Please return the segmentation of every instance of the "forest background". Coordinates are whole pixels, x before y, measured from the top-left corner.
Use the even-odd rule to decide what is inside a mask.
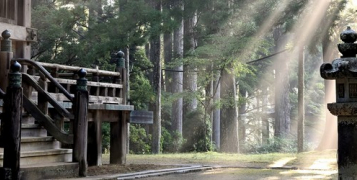
[[[326,141],[326,133],[336,132],[336,127],[331,123],[326,123],[325,98],[326,83],[319,75],[319,68],[323,61],[329,61],[338,57],[336,45],[339,41],[338,36],[348,25],[355,27],[353,16],[356,10],[356,2],[352,0],[332,0],[324,4],[316,0],[76,0],[32,0],[32,27],[38,28],[38,42],[32,44],[32,59],[37,61],[89,67],[111,70],[115,69],[114,59],[119,49],[125,53],[130,73],[130,103],[138,110],[149,110],[154,112],[154,125],[130,124],[130,152],[139,154],[169,152],[210,151],[252,153],[281,152],[298,152],[319,148],[332,148],[335,142],[331,138],[332,146],[320,143]],[[103,124],[103,153],[109,148],[109,124]]]

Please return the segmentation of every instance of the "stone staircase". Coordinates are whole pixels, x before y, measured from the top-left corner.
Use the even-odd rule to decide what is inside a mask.
[[[78,175],[78,163],[72,163],[72,149],[67,149],[61,148],[60,142],[55,139],[51,136],[48,136],[47,131],[43,127],[36,123],[32,117],[24,117],[21,130],[21,155],[20,163],[21,179],[31,180],[56,178],[60,177],[64,178],[69,177],[74,177]],[[3,148],[0,148],[0,164],[2,167],[3,159]]]

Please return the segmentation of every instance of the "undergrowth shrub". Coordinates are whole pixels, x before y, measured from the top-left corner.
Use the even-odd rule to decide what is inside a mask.
[[[129,143],[130,153],[133,154],[146,154],[151,153],[151,135],[147,134],[145,128],[141,127],[141,125],[135,124],[131,124],[130,127],[130,139]]]
[[[267,144],[262,144],[258,142],[245,142],[244,146],[243,148],[245,153],[264,153],[283,152],[292,153],[297,152],[297,145],[296,138],[279,138],[275,137],[270,139],[269,140]]]

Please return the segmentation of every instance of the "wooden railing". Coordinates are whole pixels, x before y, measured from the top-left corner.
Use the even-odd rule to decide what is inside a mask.
[[[46,91],[50,93],[54,97],[56,101],[63,102],[69,102],[72,100],[74,91],[75,90],[77,73],[82,67],[70,66],[55,64],[36,62],[31,65],[23,59],[16,59],[22,64],[30,65],[29,66],[28,74],[32,74],[34,79],[38,80],[41,79],[41,73],[32,71],[34,67],[38,68],[38,64],[39,65],[46,69],[53,78],[53,80],[48,77],[50,76],[44,73],[45,77],[42,78],[47,84]],[[88,81],[87,86],[89,94],[89,103],[94,104],[124,104],[123,100],[126,95],[124,89],[123,91],[124,86],[121,79],[122,79],[121,73],[96,69],[86,68]],[[64,92],[65,89],[69,94],[64,93],[63,95],[57,93],[60,92]],[[32,95],[36,97],[36,94]],[[106,82],[101,82],[103,80]]]

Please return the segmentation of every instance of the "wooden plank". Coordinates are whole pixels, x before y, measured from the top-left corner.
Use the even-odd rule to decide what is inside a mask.
[[[87,84],[87,86],[96,87],[100,87],[117,88],[123,88],[123,85],[122,84],[118,84],[110,83],[100,82],[88,81]],[[54,78],[58,83],[63,84],[67,84],[74,85],[76,84],[76,80],[70,79]],[[35,79],[39,79],[39,77],[38,76],[34,76]],[[47,82],[50,82],[48,79]]]
[[[134,110],[136,111],[131,111],[130,116],[130,121],[129,121],[130,123],[141,124],[153,124],[153,112],[151,111],[146,111],[138,110]]]
[[[121,104],[122,102],[122,98],[114,97],[95,96],[89,96],[89,103],[100,104]],[[54,100],[61,102],[69,102],[68,98],[62,94],[58,93],[49,93]],[[32,92],[31,100],[37,99],[38,93],[39,92]]]
[[[27,36],[27,32],[26,27],[20,26],[9,24],[2,22],[0,22],[0,32],[2,32],[6,30],[9,30],[11,34],[11,35],[10,39],[14,40],[23,41],[28,41],[26,40]]]
[[[125,111],[130,111],[134,110],[134,106],[130,105],[124,105],[108,104],[89,104],[89,109],[107,110],[116,110],[114,111],[118,110]]]
[[[23,26],[27,27],[31,27],[31,15],[32,17],[31,10],[31,0],[22,0],[24,4],[24,10],[23,8],[24,13],[24,17]]]
[[[89,96],[89,102],[92,103],[111,104],[122,104],[123,100],[122,98],[117,97],[113,97],[97,96]]]

